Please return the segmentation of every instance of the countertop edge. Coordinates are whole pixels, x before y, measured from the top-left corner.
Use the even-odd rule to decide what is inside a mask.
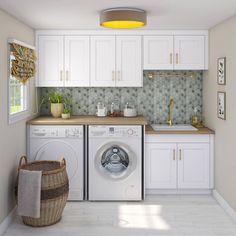
[[[73,116],[69,119],[55,118],[48,116],[39,116],[39,117],[32,119],[28,121],[27,122],[28,125],[146,125],[148,124],[146,120],[143,116],[131,117],[106,117],[86,116]]]

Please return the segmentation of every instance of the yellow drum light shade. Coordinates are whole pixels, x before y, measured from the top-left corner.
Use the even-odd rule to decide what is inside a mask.
[[[146,12],[143,10],[131,8],[114,8],[112,9],[108,9],[101,12],[100,17],[100,25],[104,27],[111,28],[135,28],[142,27],[146,25]]]

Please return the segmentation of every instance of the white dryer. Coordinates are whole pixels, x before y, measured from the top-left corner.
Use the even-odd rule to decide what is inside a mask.
[[[84,141],[83,137],[84,131],[83,126],[65,125],[30,125],[28,129],[28,151],[27,156],[31,161],[44,160],[60,160],[63,156],[66,160],[68,177],[69,179],[69,195],[68,200],[84,200]]]
[[[139,201],[143,199],[143,147],[142,126],[96,126],[92,125],[88,127],[88,200],[95,201]]]

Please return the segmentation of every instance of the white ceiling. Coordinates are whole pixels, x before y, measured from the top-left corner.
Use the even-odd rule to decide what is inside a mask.
[[[104,9],[114,7],[131,7],[140,8],[146,10],[148,15],[148,23],[145,29],[208,29],[220,22],[236,14],[236,0],[153,0],[0,0],[0,7],[23,22],[36,29],[102,29],[99,25],[99,12]]]

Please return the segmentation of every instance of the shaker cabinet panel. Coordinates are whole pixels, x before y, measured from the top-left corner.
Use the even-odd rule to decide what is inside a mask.
[[[38,40],[38,77],[37,86],[42,87],[48,87],[52,86],[59,87],[64,85],[64,61],[63,40],[63,36],[40,36]]]
[[[151,189],[169,189],[176,188],[177,186],[176,172],[177,170],[176,159],[176,146],[177,145],[173,144],[148,143],[146,146],[146,188]]]
[[[117,36],[116,39],[116,86],[119,87],[142,87],[143,84],[142,79],[142,64],[141,51],[142,53],[141,46],[141,36]]]
[[[208,63],[204,62],[208,59],[206,57],[207,53],[206,52],[207,48],[205,44],[205,35],[170,35],[168,36],[156,35],[154,36],[144,36],[144,69],[149,70],[202,70],[207,69],[205,65]]]
[[[115,86],[115,53],[115,36],[92,36],[91,39],[91,65],[90,69],[91,73],[91,86],[94,87],[111,87]]]
[[[174,69],[179,70],[198,70],[205,69],[205,48],[204,43],[205,39],[204,36],[175,36],[174,38],[175,62]]]
[[[195,143],[197,144],[178,144],[178,156],[179,154],[178,163],[178,187],[182,189],[201,188],[199,189],[209,188],[209,145],[207,144]]]
[[[153,70],[157,69],[164,70],[173,69],[173,36],[144,36],[144,69],[149,70]]]
[[[89,47],[89,36],[65,36],[65,86],[72,87],[76,87],[89,86],[90,82],[90,77],[89,62],[90,64],[89,57],[90,57],[89,52],[90,54]]]

